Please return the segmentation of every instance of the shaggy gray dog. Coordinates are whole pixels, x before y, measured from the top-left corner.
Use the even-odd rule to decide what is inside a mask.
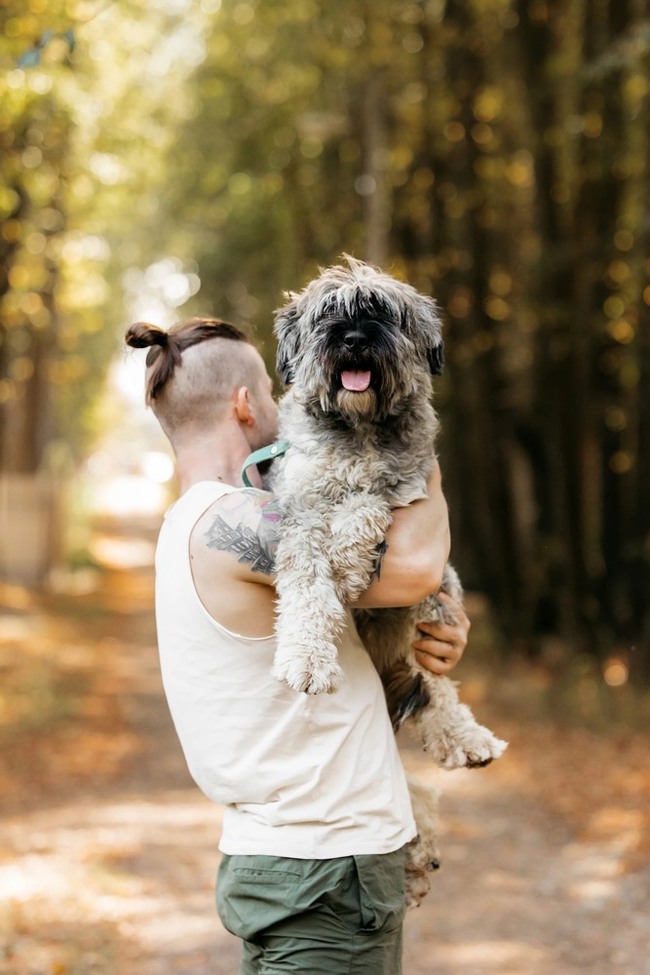
[[[347,620],[346,606],[354,603],[379,569],[393,509],[425,496],[432,467],[438,423],[431,401],[431,376],[442,372],[443,350],[440,320],[434,300],[378,270],[346,256],[347,266],[331,266],[276,313],[277,372],[289,389],[280,401],[280,436],[291,445],[283,458],[273,464],[272,487],[282,511],[282,529],[276,557],[278,608],[274,675],[295,689],[312,694],[335,691],[341,676],[335,643]],[[407,717],[427,750],[442,768],[485,765],[501,754],[507,745],[477,723],[450,680],[432,675],[418,666],[410,643],[416,638],[415,621],[445,619],[449,610],[433,595],[413,609],[354,611],[357,629],[383,681],[391,718],[396,729]],[[442,587],[459,600],[463,595],[456,572],[448,565]]]

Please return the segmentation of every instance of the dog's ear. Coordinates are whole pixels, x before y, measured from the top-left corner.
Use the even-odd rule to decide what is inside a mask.
[[[438,307],[433,298],[416,292],[411,286],[402,285],[401,290],[406,296],[405,322],[406,330],[416,347],[418,355],[426,358],[432,375],[441,375],[444,370],[444,345],[442,335],[442,322]]]
[[[288,297],[292,299],[289,303],[275,312],[275,332],[278,342],[276,356],[276,371],[279,379],[285,385],[290,385],[294,379],[294,363],[300,347],[298,323],[299,317],[296,306],[296,295],[288,292]]]
[[[276,358],[276,370],[278,377],[283,385],[290,385],[293,381],[294,376],[292,360],[294,355],[288,354],[284,342],[282,346],[279,343]]]
[[[427,357],[429,364],[431,373],[434,375],[439,375],[443,373],[444,369],[444,347],[442,341],[440,343],[434,346],[427,351]]]

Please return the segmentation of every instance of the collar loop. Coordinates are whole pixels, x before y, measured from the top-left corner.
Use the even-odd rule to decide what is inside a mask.
[[[266,461],[269,461],[286,453],[290,445],[288,441],[280,440],[259,449],[250,454],[246,459],[241,470],[241,478],[245,487],[251,487],[253,486],[248,476],[247,472],[250,467]]]

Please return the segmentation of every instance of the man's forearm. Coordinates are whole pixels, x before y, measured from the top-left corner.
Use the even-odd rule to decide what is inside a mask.
[[[376,608],[414,605],[430,593],[436,591],[440,585],[444,568],[449,556],[450,538],[447,506],[442,490],[440,469],[436,460],[428,485],[428,497],[411,503],[406,507],[395,510],[392,523],[387,535],[387,550],[382,560],[380,578],[374,580],[356,604],[359,608]]]

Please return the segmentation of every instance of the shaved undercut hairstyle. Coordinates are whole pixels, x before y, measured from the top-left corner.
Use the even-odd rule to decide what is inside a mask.
[[[130,326],[125,335],[126,344],[134,348],[149,348],[146,360],[146,400],[173,445],[179,431],[205,428],[220,419],[234,389],[240,386],[248,386],[255,389],[260,380],[258,360],[248,351],[255,348],[246,334],[236,326],[217,319],[195,318],[174,324],[168,331],[141,321]]]

